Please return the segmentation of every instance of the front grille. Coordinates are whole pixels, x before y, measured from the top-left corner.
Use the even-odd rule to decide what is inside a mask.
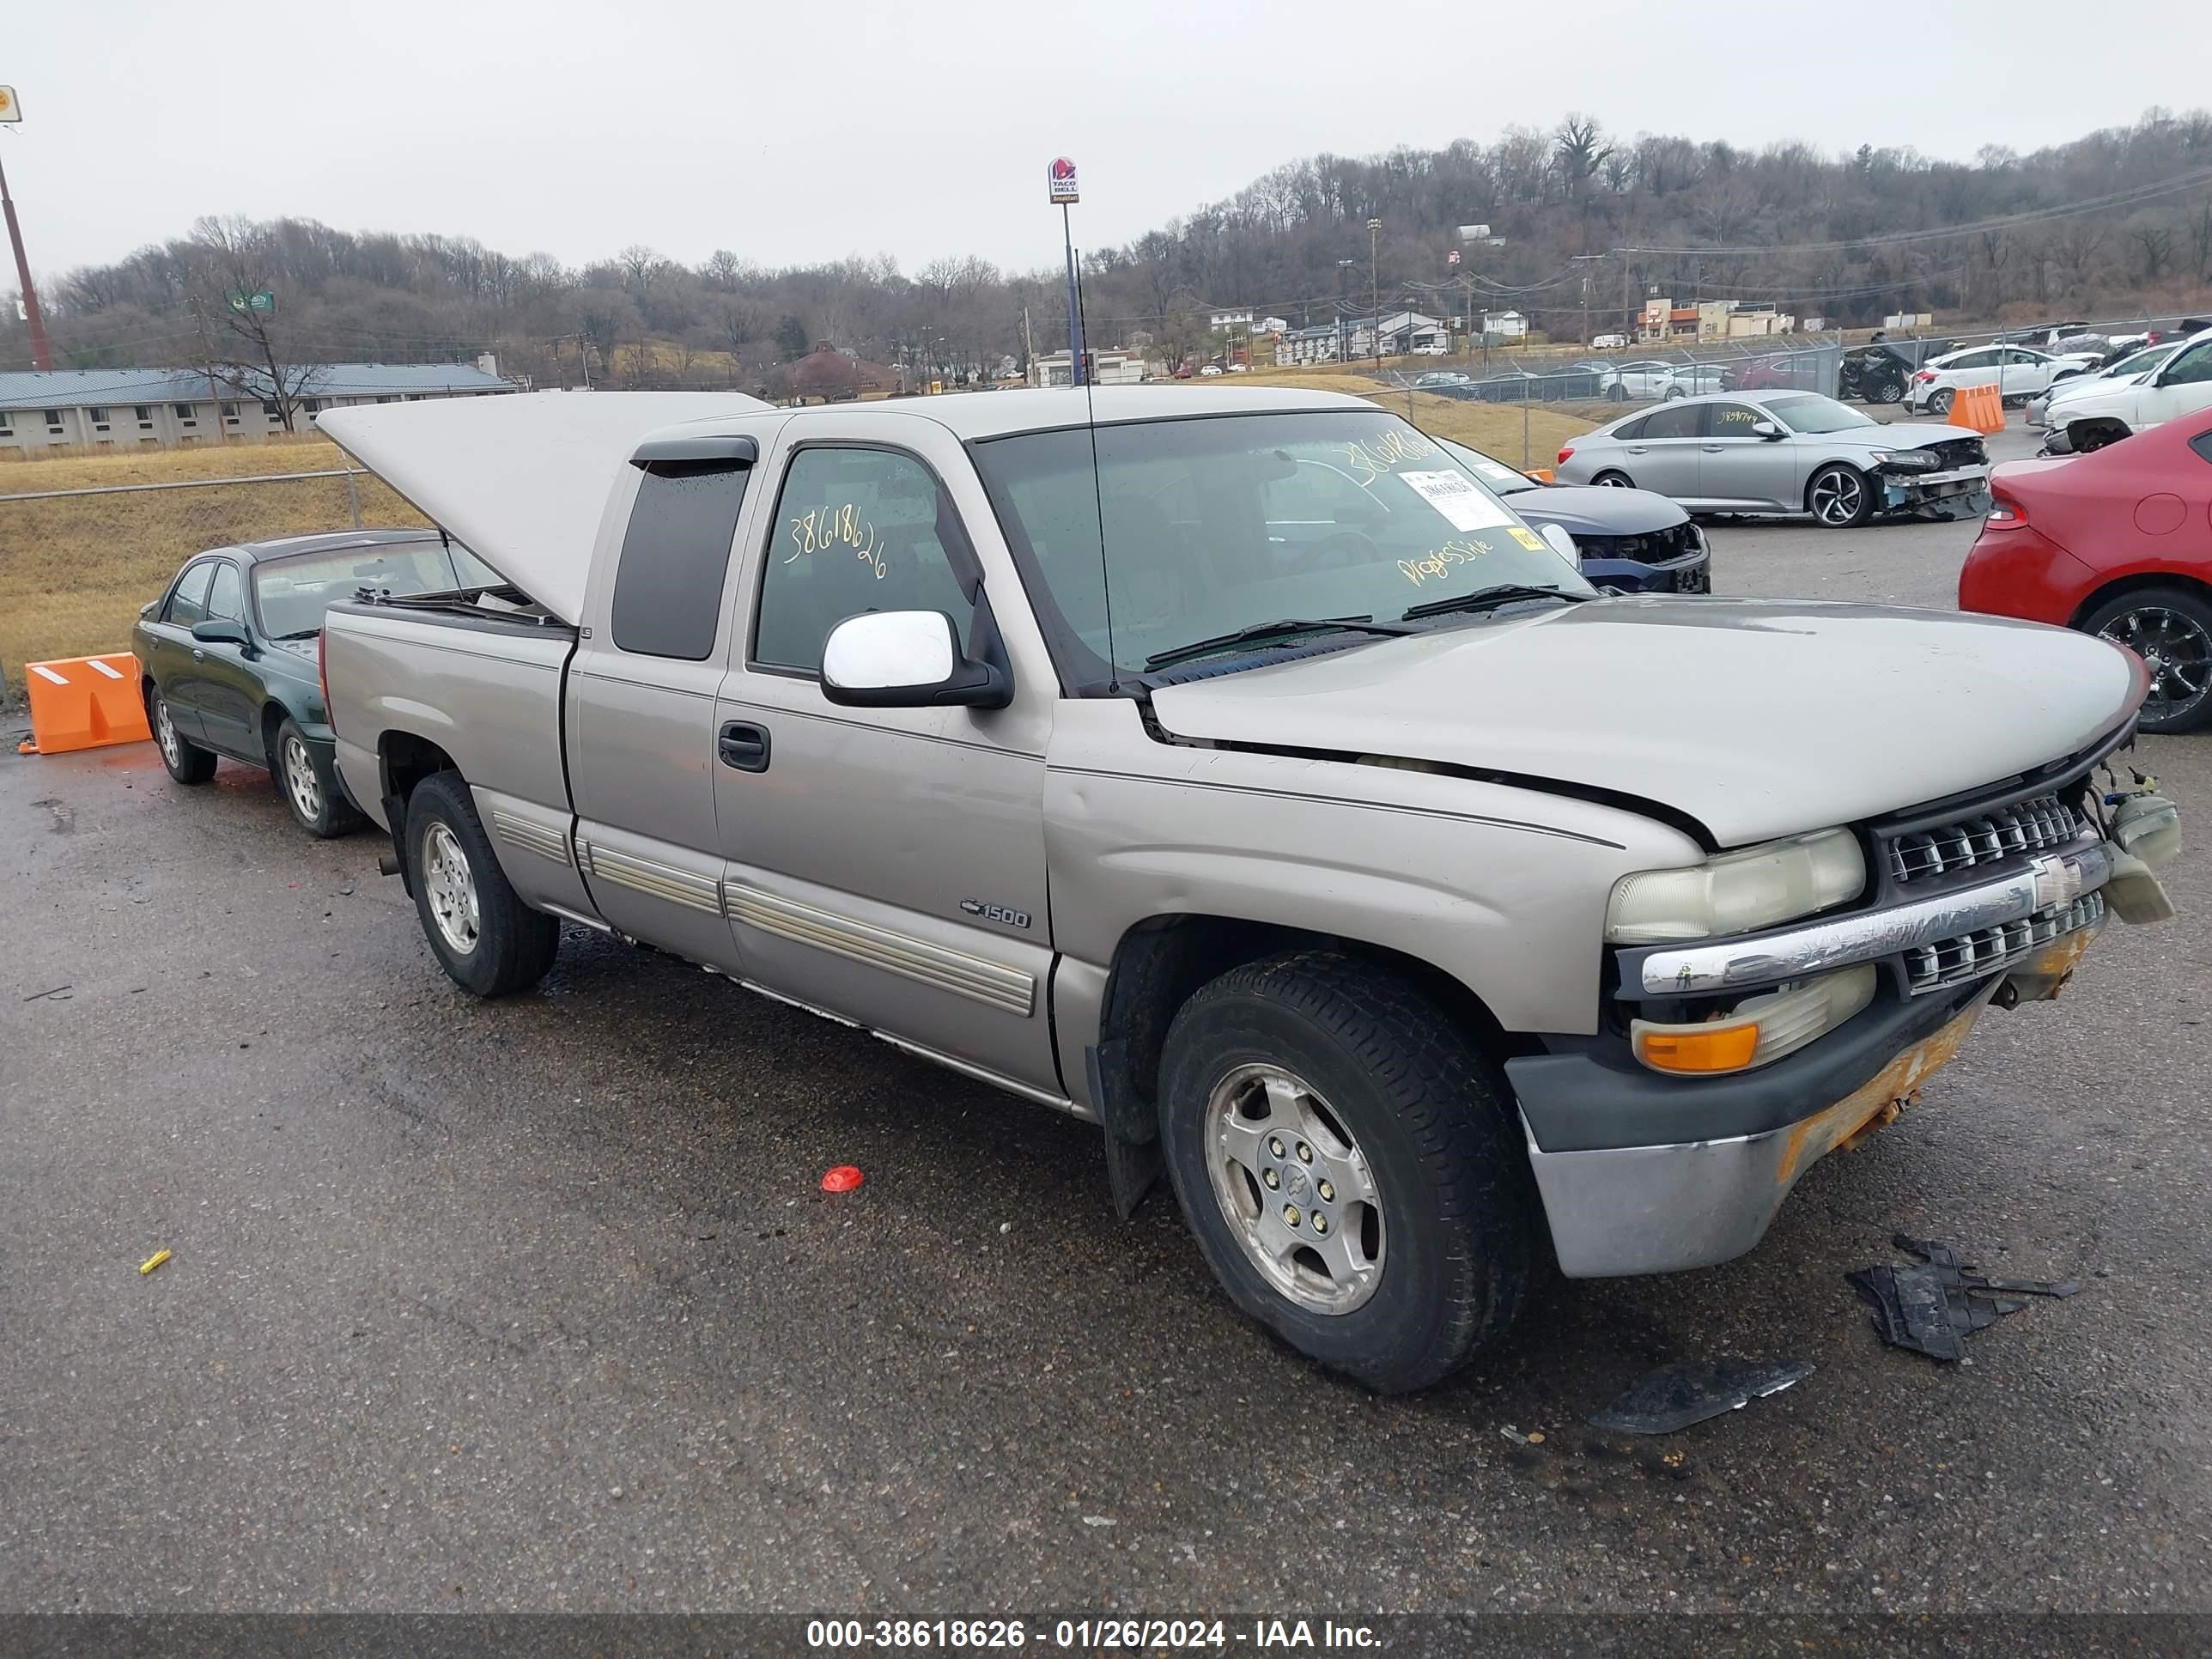
[[[1680,525],[1649,533],[1625,536],[1583,536],[1576,538],[1582,556],[1595,559],[1619,559],[1651,565],[1662,564],[1698,553],[1704,546],[1694,521],[1686,520]]]
[[[2069,902],[2038,912],[2029,917],[1908,950],[1904,959],[1909,992],[1914,995],[1974,981],[2010,966],[2044,945],[2069,933],[2100,923],[2106,915],[2102,894],[2092,891]]]
[[[2044,794],[1927,830],[1899,835],[1887,844],[1891,874],[1900,885],[1940,876],[2021,854],[2032,854],[2072,842],[2083,832],[2076,812],[2056,794]]]

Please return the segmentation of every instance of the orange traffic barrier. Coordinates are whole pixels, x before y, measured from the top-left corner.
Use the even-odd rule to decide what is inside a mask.
[[[151,738],[141,692],[138,664],[131,653],[27,664],[26,677],[34,752],[49,755]]]
[[[1556,474],[1554,468],[1534,468],[1527,471],[1526,476],[1536,482],[1547,484],[1554,482]]]
[[[2000,393],[1995,386],[1961,387],[1955,391],[1947,420],[1949,424],[1972,430],[1985,435],[2005,429],[2006,421]]]

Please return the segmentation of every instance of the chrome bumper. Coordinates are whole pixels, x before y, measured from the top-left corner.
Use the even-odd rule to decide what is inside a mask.
[[[2028,858],[2003,876],[1963,884],[1922,899],[1754,935],[1624,953],[1623,975],[1648,996],[1678,996],[1726,991],[1785,981],[1900,954],[1905,951],[2021,921],[2096,890],[2110,878],[2110,857],[2101,841],[2086,836],[2068,847]]]
[[[1766,1133],[1712,1141],[1548,1152],[1540,1147],[1524,1115],[1522,1126],[1561,1270],[1568,1277],[1625,1276],[1687,1270],[1717,1264],[1747,1252],[1759,1242],[1778,1209],[1803,1173],[1833,1148],[1895,1115],[1888,1110],[1954,1056],[1999,983],[1994,979],[1939,1030],[1900,1053],[1876,1075],[1841,1099],[1804,1119]]]

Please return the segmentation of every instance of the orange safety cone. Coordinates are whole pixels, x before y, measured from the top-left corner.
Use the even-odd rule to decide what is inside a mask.
[[[37,753],[50,755],[118,744],[150,740],[151,735],[139,690],[139,666],[131,653],[27,664],[25,676],[32,726],[32,744]]]

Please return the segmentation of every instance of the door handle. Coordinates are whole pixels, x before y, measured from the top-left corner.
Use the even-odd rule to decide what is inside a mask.
[[[757,773],[765,771],[769,764],[770,740],[767,729],[754,723],[733,722],[722,725],[718,736],[718,755],[722,763],[738,770]]]
[[[1643,454],[1648,453],[1649,446],[1630,446],[1627,452],[1633,454]]]
[[[1718,444],[1707,444],[1701,446],[1702,452],[1709,453],[1726,453],[1725,446]]]

